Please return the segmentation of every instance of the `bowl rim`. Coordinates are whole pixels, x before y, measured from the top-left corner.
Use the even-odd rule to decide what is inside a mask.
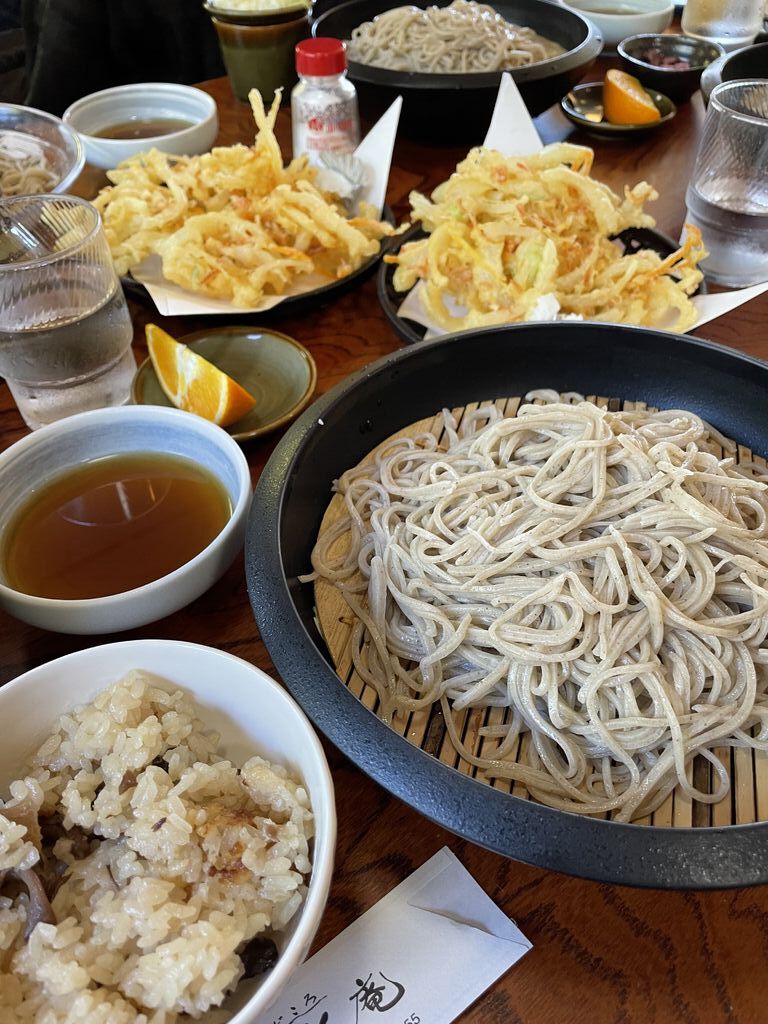
[[[208,125],[218,116],[217,102],[209,93],[195,86],[169,82],[140,82],[111,87],[93,92],[76,100],[67,107],[62,116],[62,121],[72,130],[84,139],[104,147],[118,149],[127,145],[139,144],[140,148],[147,149],[154,140],[172,141],[184,141],[203,126]],[[87,131],[77,127],[76,119],[92,102],[147,91],[156,94],[175,96],[181,95],[200,100],[206,109],[203,115],[186,127],[170,133],[137,139],[113,139],[92,135]]]
[[[60,117],[35,107],[7,102],[0,102],[0,110],[9,110],[17,112],[30,113],[38,118],[56,126],[63,131],[74,147],[75,153],[75,160],[72,166],[65,176],[54,186],[50,193],[38,193],[43,195],[48,194],[57,194],[66,192],[79,176],[83,169],[86,159],[84,146],[77,131]],[[6,129],[10,131],[17,131],[20,129]]]
[[[692,72],[699,72],[724,55],[726,51],[722,45],[712,40],[697,39],[684,33],[671,33],[655,32],[634,34],[623,39],[617,44],[617,52],[620,57],[642,69],[663,74],[680,75]],[[686,68],[672,68],[650,64],[626,49],[626,43],[633,43],[647,40],[674,53],[674,45],[681,40],[711,48],[715,53],[710,60],[703,64],[693,64]]]
[[[145,405],[128,405],[85,411],[44,426],[23,437],[0,454],[0,480],[7,464],[24,457],[28,451],[48,442],[49,437],[54,444],[60,435],[77,433],[82,425],[92,429],[104,421],[145,418],[169,421],[183,427],[184,423],[206,436],[228,455],[237,476],[238,494],[227,521],[217,535],[196,555],[171,572],[138,587],[97,598],[77,599],[48,598],[27,594],[12,587],[0,576],[0,594],[6,602],[47,613],[62,611],[85,615],[90,611],[120,604],[138,602],[159,590],[173,587],[176,582],[202,565],[218,547],[225,545],[248,511],[252,496],[250,469],[246,457],[237,442],[222,428],[203,418],[176,408]],[[62,474],[70,467],[61,467]]]
[[[503,73],[508,73],[518,82],[531,82],[571,71],[586,65],[599,55],[603,47],[603,35],[598,26],[582,13],[554,0],[535,0],[537,6],[553,8],[552,17],[562,16],[564,12],[580,21],[586,34],[579,44],[566,52],[529,65],[496,71],[437,73],[399,71],[363,64],[353,60],[348,60],[349,78],[372,85],[401,89],[436,90],[497,88]],[[360,4],[361,0],[346,0],[326,11],[315,20],[312,27],[312,36],[326,35],[325,22],[332,17],[342,15]],[[410,0],[414,5],[423,8],[429,6],[430,0]],[[561,62],[555,69],[555,62]]]
[[[651,9],[641,10],[619,14],[611,13],[607,11],[587,11],[586,6],[591,0],[563,0],[564,4],[575,11],[593,15],[605,20],[607,24],[616,27],[628,23],[630,19],[665,16],[674,11],[675,4],[673,0],[667,0],[663,4]],[[584,7],[572,6],[575,4],[584,4]]]
[[[306,895],[295,930],[272,971],[244,1006],[231,1017],[230,1024],[250,1024],[254,1010],[248,1004],[261,995],[260,1013],[266,1011],[274,998],[281,992],[293,972],[302,962],[301,952],[310,944],[320,924],[332,880],[337,832],[337,817],[333,777],[318,732],[293,696],[265,671],[243,658],[215,647],[172,638],[139,638],[112,642],[74,651],[42,663],[11,679],[0,688],[0,709],[3,701],[2,693],[18,689],[66,663],[83,661],[86,665],[110,653],[120,654],[125,651],[159,651],[164,648],[217,662],[234,663],[247,669],[285,705],[302,725],[306,744],[316,765],[323,795],[327,800],[327,820],[322,836],[316,828],[311,872]],[[176,682],[194,701],[199,700],[190,686]]]

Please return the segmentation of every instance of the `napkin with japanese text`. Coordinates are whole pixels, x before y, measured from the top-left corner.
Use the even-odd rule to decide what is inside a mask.
[[[447,847],[442,849],[298,969],[284,991],[258,1024],[418,1024],[449,1024],[532,947],[517,926],[495,905]]]

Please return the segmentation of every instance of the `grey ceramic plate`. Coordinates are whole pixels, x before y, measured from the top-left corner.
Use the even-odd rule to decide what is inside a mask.
[[[225,429],[237,440],[247,440],[265,434],[289,423],[310,403],[316,384],[317,370],[311,354],[300,344],[286,335],[270,330],[261,330],[243,326],[204,329],[178,339],[232,377],[256,399],[256,407],[244,417]],[[172,405],[160,385],[149,357],[140,366],[133,381],[132,396],[136,404]]]
[[[622,138],[655,129],[671,120],[678,110],[670,98],[652,89],[646,90],[661,114],[661,119],[647,124],[633,125],[618,125],[603,120],[602,83],[585,83],[574,87],[560,102],[561,108],[567,118],[590,133],[604,137]]]

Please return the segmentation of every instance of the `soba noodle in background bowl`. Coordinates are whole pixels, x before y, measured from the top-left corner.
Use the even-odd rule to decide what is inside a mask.
[[[33,108],[3,102],[0,106],[0,196],[39,193],[63,193],[68,191],[79,175],[85,163],[85,154],[78,135],[56,116]]]
[[[310,569],[311,552],[329,502],[333,481],[400,429],[449,409],[519,396],[544,388],[625,402],[644,403],[654,408],[689,410],[758,455],[768,451],[768,431],[763,413],[768,392],[768,366],[701,340],[610,324],[557,323],[516,326],[458,335],[392,354],[319,400],[289,431],[263,473],[254,499],[246,552],[246,568],[255,616],[273,660],[290,689],[329,737],[389,790],[441,824],[488,848],[538,865],[604,881],[663,887],[713,887],[764,883],[768,878],[768,759],[749,750],[724,751],[734,797],[712,805],[690,799],[678,789],[640,825],[550,807],[520,794],[518,786],[497,787],[447,748],[440,710],[412,718],[400,733],[370,712],[374,704],[352,679],[348,687],[336,671],[330,632],[319,632],[314,584],[299,581]],[[695,779],[703,764],[706,785],[718,789],[705,757],[692,761]],[[465,725],[470,732],[482,718],[468,717]]]
[[[391,69],[364,64],[355,59],[354,50],[349,53],[349,77],[356,85],[363,114],[371,118],[378,117],[399,94],[404,100],[400,129],[415,138],[453,143],[479,141],[488,125],[499,86],[502,71],[428,72]],[[532,30],[561,47],[564,52],[537,62],[514,67],[510,71],[532,116],[540,113],[563,96],[582,77],[602,48],[600,31],[581,15],[548,0],[494,0],[491,6],[509,23]],[[397,6],[389,0],[350,0],[318,17],[312,30],[315,35],[351,39],[354,29]],[[452,0],[436,0],[435,5],[419,0],[416,6],[446,8]],[[410,48],[404,36],[404,51]]]

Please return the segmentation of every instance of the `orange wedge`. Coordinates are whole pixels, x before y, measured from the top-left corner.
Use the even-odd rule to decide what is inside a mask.
[[[636,77],[617,69],[611,69],[606,73],[603,89],[603,107],[605,119],[612,124],[635,125],[651,123],[660,120],[661,114],[651,98]]]
[[[178,408],[192,412],[221,426],[226,426],[238,420],[255,406],[256,400],[234,380],[207,360],[176,340],[156,325],[149,323],[146,327],[146,338],[151,360],[162,389],[173,404]]]

